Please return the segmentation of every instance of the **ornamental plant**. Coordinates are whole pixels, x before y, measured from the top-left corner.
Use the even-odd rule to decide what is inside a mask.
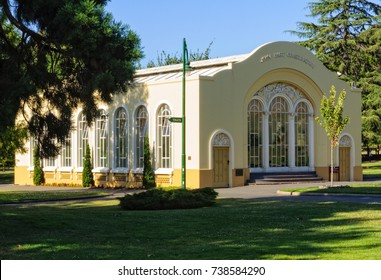
[[[40,149],[36,146],[34,149],[33,154],[34,169],[33,176],[33,182],[36,186],[44,184],[44,178],[43,169],[41,165],[40,155],[39,150]]]
[[[89,144],[86,145],[86,150],[84,164],[82,176],[82,186],[85,187],[91,187],[95,185],[92,172],[91,154]]]
[[[320,109],[322,118],[316,116],[316,121],[324,128],[330,141],[331,155],[331,166],[330,170],[331,174],[331,187],[333,187],[333,152],[334,148],[338,145],[340,135],[345,127],[349,121],[349,117],[343,117],[343,111],[346,94],[345,89],[340,92],[336,103],[336,90],[334,86],[332,86],[330,92],[330,97],[323,96]]]
[[[154,188],[156,187],[155,176],[152,166],[151,159],[149,141],[148,137],[145,137],[144,142],[144,157],[143,162],[144,160],[143,179],[143,188],[150,189]]]

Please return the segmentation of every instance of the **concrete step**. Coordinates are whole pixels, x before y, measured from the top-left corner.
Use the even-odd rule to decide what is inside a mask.
[[[306,182],[322,182],[324,181],[322,177],[318,176],[315,172],[292,172],[288,173],[270,173],[256,174],[252,174],[249,184],[263,185],[266,184],[282,184]]]

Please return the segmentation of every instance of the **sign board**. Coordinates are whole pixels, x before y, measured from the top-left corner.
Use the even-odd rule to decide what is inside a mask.
[[[182,123],[182,117],[173,117],[169,118],[169,121],[175,123]]]

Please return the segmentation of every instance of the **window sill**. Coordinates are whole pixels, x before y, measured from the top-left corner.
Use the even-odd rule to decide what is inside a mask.
[[[56,167],[44,167],[43,170],[45,172],[55,172],[56,171]]]
[[[70,173],[74,170],[73,169],[72,167],[61,167],[57,169],[59,170],[57,171],[62,172],[66,172]]]
[[[116,168],[114,169],[113,169],[109,172],[114,173],[129,173],[129,169],[127,168]]]
[[[160,168],[156,170],[155,173],[155,174],[162,175],[173,175],[173,169],[171,168]]]
[[[99,168],[95,168],[91,171],[94,173],[109,173],[110,169],[109,168],[101,167],[97,167]]]

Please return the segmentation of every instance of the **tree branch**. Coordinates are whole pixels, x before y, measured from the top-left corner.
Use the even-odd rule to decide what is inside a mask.
[[[33,31],[27,27],[21,22],[16,19],[13,15],[10,9],[9,5],[8,0],[1,0],[1,3],[3,7],[3,10],[5,14],[11,23],[18,28],[18,29],[27,34],[33,38],[37,41],[44,41],[46,38],[40,34]]]

